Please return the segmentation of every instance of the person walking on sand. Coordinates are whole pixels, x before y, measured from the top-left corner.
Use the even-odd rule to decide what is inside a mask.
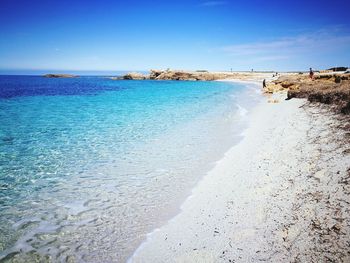
[[[266,88],[266,80],[264,78],[263,83],[263,88]]]
[[[312,69],[313,68],[310,68],[309,75],[310,79],[312,79],[313,81],[314,77],[314,73]]]

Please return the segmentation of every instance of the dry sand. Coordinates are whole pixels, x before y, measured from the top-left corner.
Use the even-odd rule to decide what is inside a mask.
[[[216,165],[202,180],[193,191],[192,195],[182,205],[180,213],[165,225],[151,233],[130,259],[130,262],[310,262],[350,262],[350,235],[349,188],[350,176],[349,172],[350,160],[348,141],[344,141],[345,132],[337,127],[344,122],[321,107],[312,107],[303,99],[284,100],[286,93],[280,93],[268,98],[256,107],[249,117],[249,128],[245,131],[243,140],[237,145],[230,149]]]

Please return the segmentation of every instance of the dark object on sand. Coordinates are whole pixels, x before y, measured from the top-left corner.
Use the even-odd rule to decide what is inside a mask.
[[[266,80],[264,78],[263,83],[263,88],[266,88]]]
[[[335,83],[341,83],[341,79],[342,80],[341,76],[335,76]]]

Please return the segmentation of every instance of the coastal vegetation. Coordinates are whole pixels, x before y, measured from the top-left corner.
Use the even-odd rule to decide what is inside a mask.
[[[312,79],[306,74],[294,74],[284,75],[275,80],[271,81],[263,90],[267,93],[272,93],[285,90],[287,91],[287,99],[298,98],[305,98],[312,102],[318,102],[330,105],[337,111],[346,114],[350,114],[350,73],[319,73]]]

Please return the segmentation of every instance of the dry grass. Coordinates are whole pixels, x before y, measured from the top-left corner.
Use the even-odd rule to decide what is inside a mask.
[[[335,109],[340,112],[346,114],[350,114],[350,74],[325,74],[323,75],[316,76],[314,80],[312,80],[306,75],[298,75],[284,76],[280,78],[274,82],[275,85],[279,85],[288,90],[288,99],[295,98],[307,98],[311,102],[318,102],[331,105]]]

